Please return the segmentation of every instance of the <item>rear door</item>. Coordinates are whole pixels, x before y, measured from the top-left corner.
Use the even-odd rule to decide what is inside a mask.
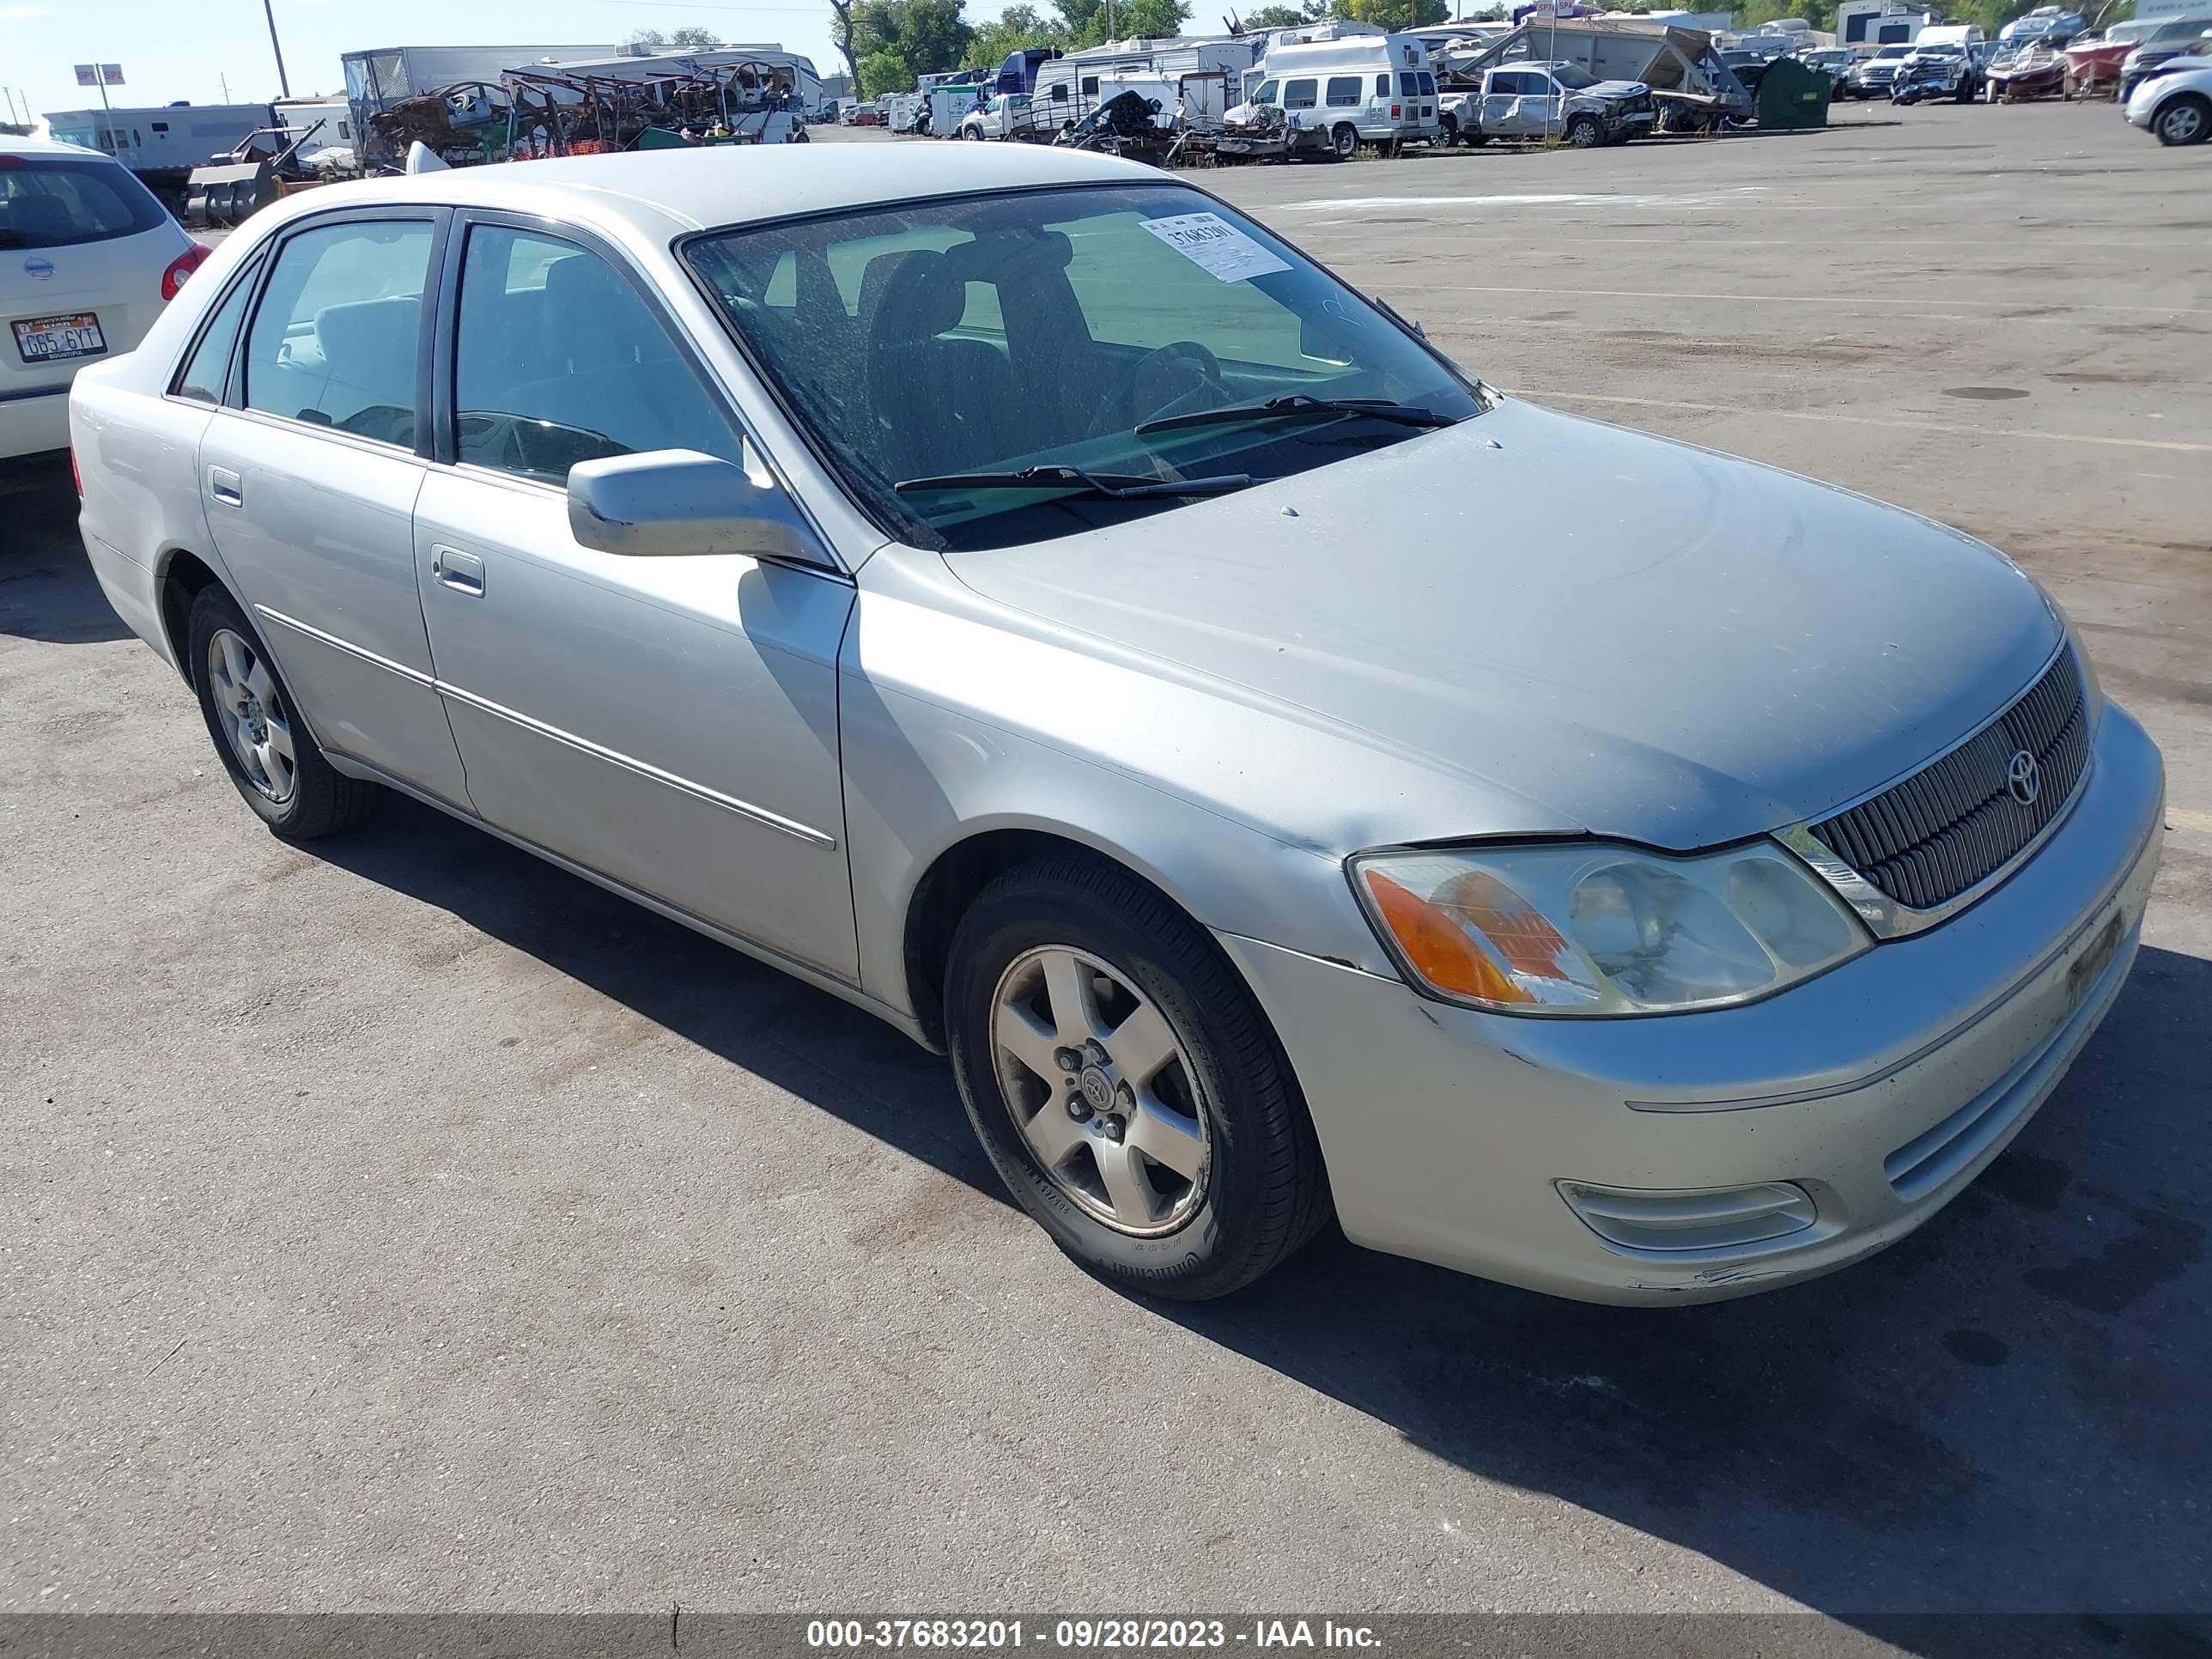
[[[569,465],[586,459],[681,447],[711,453],[768,474],[687,343],[618,252],[577,233],[483,213],[471,216],[448,262],[439,386],[439,458],[415,507],[415,554],[440,681],[477,808],[489,823],[690,915],[848,981],[858,975],[837,743],[836,654],[854,599],[848,578],[736,555],[629,558],[582,547],[571,534],[565,485]]]
[[[415,574],[412,512],[426,472],[417,439],[425,440],[429,313],[423,299],[448,217],[443,210],[392,208],[316,216],[283,234],[268,260],[223,403],[201,439],[198,475],[210,535],[232,580],[320,744],[459,805],[468,802],[457,748],[439,697]]]

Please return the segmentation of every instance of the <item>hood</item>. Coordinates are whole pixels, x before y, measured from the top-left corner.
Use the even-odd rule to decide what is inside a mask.
[[[1582,89],[1569,95],[1573,99],[1589,98],[1612,100],[1623,100],[1645,96],[1650,89],[1644,82],[1622,80],[1608,80]]]
[[[1510,401],[1467,422],[1262,486],[1051,543],[945,556],[957,580],[993,601],[1268,700],[1285,715],[1363,732],[1403,760],[1542,805],[1558,825],[1678,849],[1712,845],[1818,817],[1923,762],[1996,714],[2033,679],[2062,636],[2055,613],[2025,574],[1984,545],[1900,510],[1753,464]],[[1482,826],[1440,824],[1425,834],[1467,834]]]

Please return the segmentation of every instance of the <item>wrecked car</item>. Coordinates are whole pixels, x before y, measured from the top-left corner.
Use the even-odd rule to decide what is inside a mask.
[[[1650,134],[1657,118],[1650,88],[1636,81],[1600,81],[1569,63],[1523,64],[1486,71],[1480,91],[1463,92],[1446,100],[1447,141],[1480,144],[1492,140],[1560,140],[1582,149],[1622,143]]]
[[[1711,35],[1703,31],[1631,19],[1595,17],[1534,21],[1490,42],[1446,46],[1433,57],[1446,99],[1463,99],[1468,92],[1486,93],[1488,71],[1567,64],[1599,82],[1641,84],[1653,106],[1656,130],[1683,132],[1716,130],[1727,122],[1750,121],[1754,112],[1751,93],[1716,53]]]

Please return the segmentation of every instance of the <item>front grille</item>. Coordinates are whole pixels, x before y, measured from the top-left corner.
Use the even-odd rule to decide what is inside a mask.
[[[1969,740],[1883,793],[1811,827],[1814,836],[1890,898],[1917,910],[1938,907],[2000,871],[2025,850],[2065,806],[2082,777],[2087,754],[2087,714],[2080,672],[2070,647],[2061,653],[2039,681],[1995,721]],[[2029,805],[2017,800],[2010,785],[2014,758],[2023,751],[2034,757],[2039,787]]]

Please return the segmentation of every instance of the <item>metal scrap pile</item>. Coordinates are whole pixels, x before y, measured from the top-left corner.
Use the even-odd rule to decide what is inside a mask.
[[[636,81],[539,69],[509,70],[499,82],[463,81],[400,102],[369,118],[372,152],[386,159],[402,156],[418,141],[451,166],[635,149],[649,132],[672,138],[687,130],[708,142],[758,143],[768,120],[781,114],[799,124],[805,115],[787,69],[748,61]]]

